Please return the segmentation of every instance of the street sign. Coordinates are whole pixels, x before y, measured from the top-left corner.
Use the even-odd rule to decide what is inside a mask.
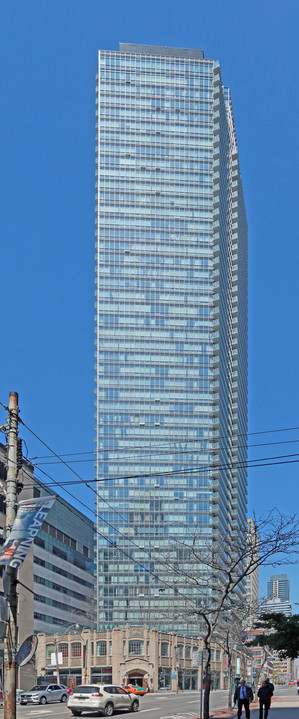
[[[192,660],[192,667],[195,667],[200,666],[201,658],[201,653],[198,651],[197,651],[193,653]]]
[[[176,672],[172,671],[174,672],[171,672],[171,679],[174,680],[176,679]]]
[[[208,657],[208,650],[204,649],[203,652],[203,658],[205,661]]]

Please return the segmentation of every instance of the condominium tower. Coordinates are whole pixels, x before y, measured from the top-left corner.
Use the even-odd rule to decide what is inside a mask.
[[[185,587],[178,570],[185,557],[177,542],[189,542],[198,533],[202,540],[224,544],[238,526],[246,529],[247,336],[247,227],[230,92],[222,81],[219,62],[205,58],[202,50],[120,44],[119,51],[99,51],[96,96],[97,135],[96,230],[96,385],[95,394],[97,502],[97,629],[143,623],[166,630],[174,628],[174,608],[178,609],[183,594],[197,596],[198,590]],[[177,545],[177,571],[167,565],[167,553]],[[177,623],[182,631],[189,629],[181,618]]]
[[[290,582],[286,574],[281,574],[277,575],[271,575],[270,579],[267,583],[267,598],[269,599],[278,598],[284,601],[289,601],[290,597]]]

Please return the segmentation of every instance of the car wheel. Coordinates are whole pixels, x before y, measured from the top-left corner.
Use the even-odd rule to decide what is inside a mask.
[[[60,701],[62,702],[66,702],[67,700],[67,695],[65,694],[63,694]]]
[[[139,709],[139,702],[136,700],[135,699],[132,703],[130,710],[130,711],[135,712],[137,712]]]
[[[82,712],[78,710],[71,709],[71,712],[73,716],[81,716]]]
[[[47,698],[44,696],[42,696],[39,701],[39,704],[43,705],[47,704]]]
[[[104,709],[104,715],[107,716],[112,716],[112,715],[114,711],[114,707],[112,703],[110,702],[108,703],[107,703]]]

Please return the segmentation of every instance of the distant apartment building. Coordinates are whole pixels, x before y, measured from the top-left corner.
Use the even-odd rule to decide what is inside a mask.
[[[290,601],[290,582],[286,574],[280,574],[278,575],[271,575],[269,580],[267,583],[267,598],[270,599],[274,598],[278,598],[284,601]]]
[[[246,596],[248,608],[248,615],[250,624],[254,623],[258,617],[259,605],[259,568],[257,567],[252,574],[248,575],[246,579]],[[259,546],[258,537],[254,520],[250,518],[247,521],[247,530],[250,541],[256,545],[256,554],[258,558]]]
[[[278,597],[274,597],[274,598],[267,600],[263,603],[262,611],[265,613],[281,613],[287,616],[292,616],[292,608],[290,602],[287,600],[282,600]]]
[[[297,680],[297,666],[296,661],[289,658],[282,659],[276,651],[273,654],[274,663],[273,661],[273,678],[275,681],[275,683],[284,684],[290,680]]]

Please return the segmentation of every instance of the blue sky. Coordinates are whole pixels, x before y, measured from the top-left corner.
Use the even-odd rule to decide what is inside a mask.
[[[0,4],[0,86],[1,108],[0,121],[1,153],[0,181],[2,350],[1,354],[0,401],[7,402],[9,389],[19,391],[22,419],[59,453],[93,450],[93,365],[94,211],[95,81],[98,48],[117,49],[119,41],[202,48],[206,56],[221,60],[223,82],[231,86],[249,225],[249,432],[298,426],[298,266],[299,254],[298,231],[298,33],[299,5],[297,0],[187,0],[183,3],[178,0],[58,0],[22,0]],[[249,471],[249,511],[262,512],[275,505],[285,512],[298,511],[298,464],[280,465]],[[299,443],[250,449],[252,458],[298,453]],[[250,438],[250,443],[299,439],[299,431]],[[293,601],[299,601],[298,571],[295,567],[286,569],[292,581]],[[41,445],[27,433],[29,456],[46,454]],[[54,465],[45,469],[58,479],[72,479],[66,471]],[[93,463],[76,465],[86,480],[93,476]],[[80,495],[92,511],[94,495],[83,488]],[[262,574],[261,593],[264,588],[270,570]]]

